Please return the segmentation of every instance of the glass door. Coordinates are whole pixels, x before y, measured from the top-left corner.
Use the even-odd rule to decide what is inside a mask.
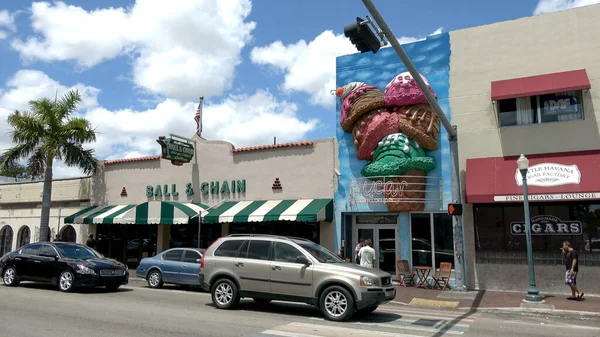
[[[375,251],[376,255],[375,267],[395,275],[396,269],[397,251],[396,247],[397,237],[396,225],[357,225],[355,233],[355,247],[361,238],[365,240],[370,239],[372,242],[372,247]],[[353,260],[356,264],[356,254],[354,254]]]
[[[377,267],[382,270],[394,275],[396,271],[397,250],[396,249],[397,235],[396,226],[378,226],[376,233],[377,241],[373,244],[377,254]]]

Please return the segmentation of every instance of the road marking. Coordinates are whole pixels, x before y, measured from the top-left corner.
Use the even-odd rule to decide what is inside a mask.
[[[446,301],[432,300],[417,298],[413,298],[409,304],[411,305],[423,307],[438,308],[445,308],[454,309],[459,306],[459,302],[457,301]]]
[[[579,325],[566,324],[562,325],[554,324],[549,324],[542,322],[530,322],[516,321],[512,321],[506,320],[508,321],[503,321],[503,323],[512,324],[531,325],[541,327],[555,328],[562,329],[572,329],[593,330],[600,331],[600,327],[595,327]]]
[[[293,333],[298,333],[317,332],[319,337],[330,336],[362,337],[375,334],[378,336],[397,337],[412,337],[416,336],[402,333],[398,333],[379,331],[375,331],[364,329],[350,328],[337,326],[323,325],[318,325],[295,322],[281,327],[274,331],[280,332],[278,331]],[[319,329],[319,331],[315,331],[315,329]],[[327,333],[324,335],[321,333]]]
[[[211,294],[206,292],[186,291],[187,290],[177,289],[161,288],[157,289],[149,288],[150,287],[134,286],[129,285],[126,287],[131,288],[138,290],[150,291],[159,292],[171,292],[178,293],[184,295],[193,295],[210,296]]]

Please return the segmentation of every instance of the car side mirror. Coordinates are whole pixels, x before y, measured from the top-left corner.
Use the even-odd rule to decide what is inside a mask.
[[[296,263],[302,264],[306,266],[310,265],[311,263],[306,256],[302,255],[301,255],[297,257]]]

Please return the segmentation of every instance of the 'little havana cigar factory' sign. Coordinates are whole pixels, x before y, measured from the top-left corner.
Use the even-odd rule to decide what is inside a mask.
[[[578,221],[564,221],[555,216],[547,215],[541,215],[530,218],[531,228],[531,235],[582,235],[583,231],[582,223]],[[510,225],[511,235],[525,235],[525,222],[512,222]]]

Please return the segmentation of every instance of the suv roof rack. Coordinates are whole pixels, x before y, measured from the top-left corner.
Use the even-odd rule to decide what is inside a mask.
[[[296,237],[290,236],[285,236],[269,234],[230,234],[225,237],[268,237],[275,238],[284,239],[292,241],[293,240],[310,241],[310,240],[303,238]]]

